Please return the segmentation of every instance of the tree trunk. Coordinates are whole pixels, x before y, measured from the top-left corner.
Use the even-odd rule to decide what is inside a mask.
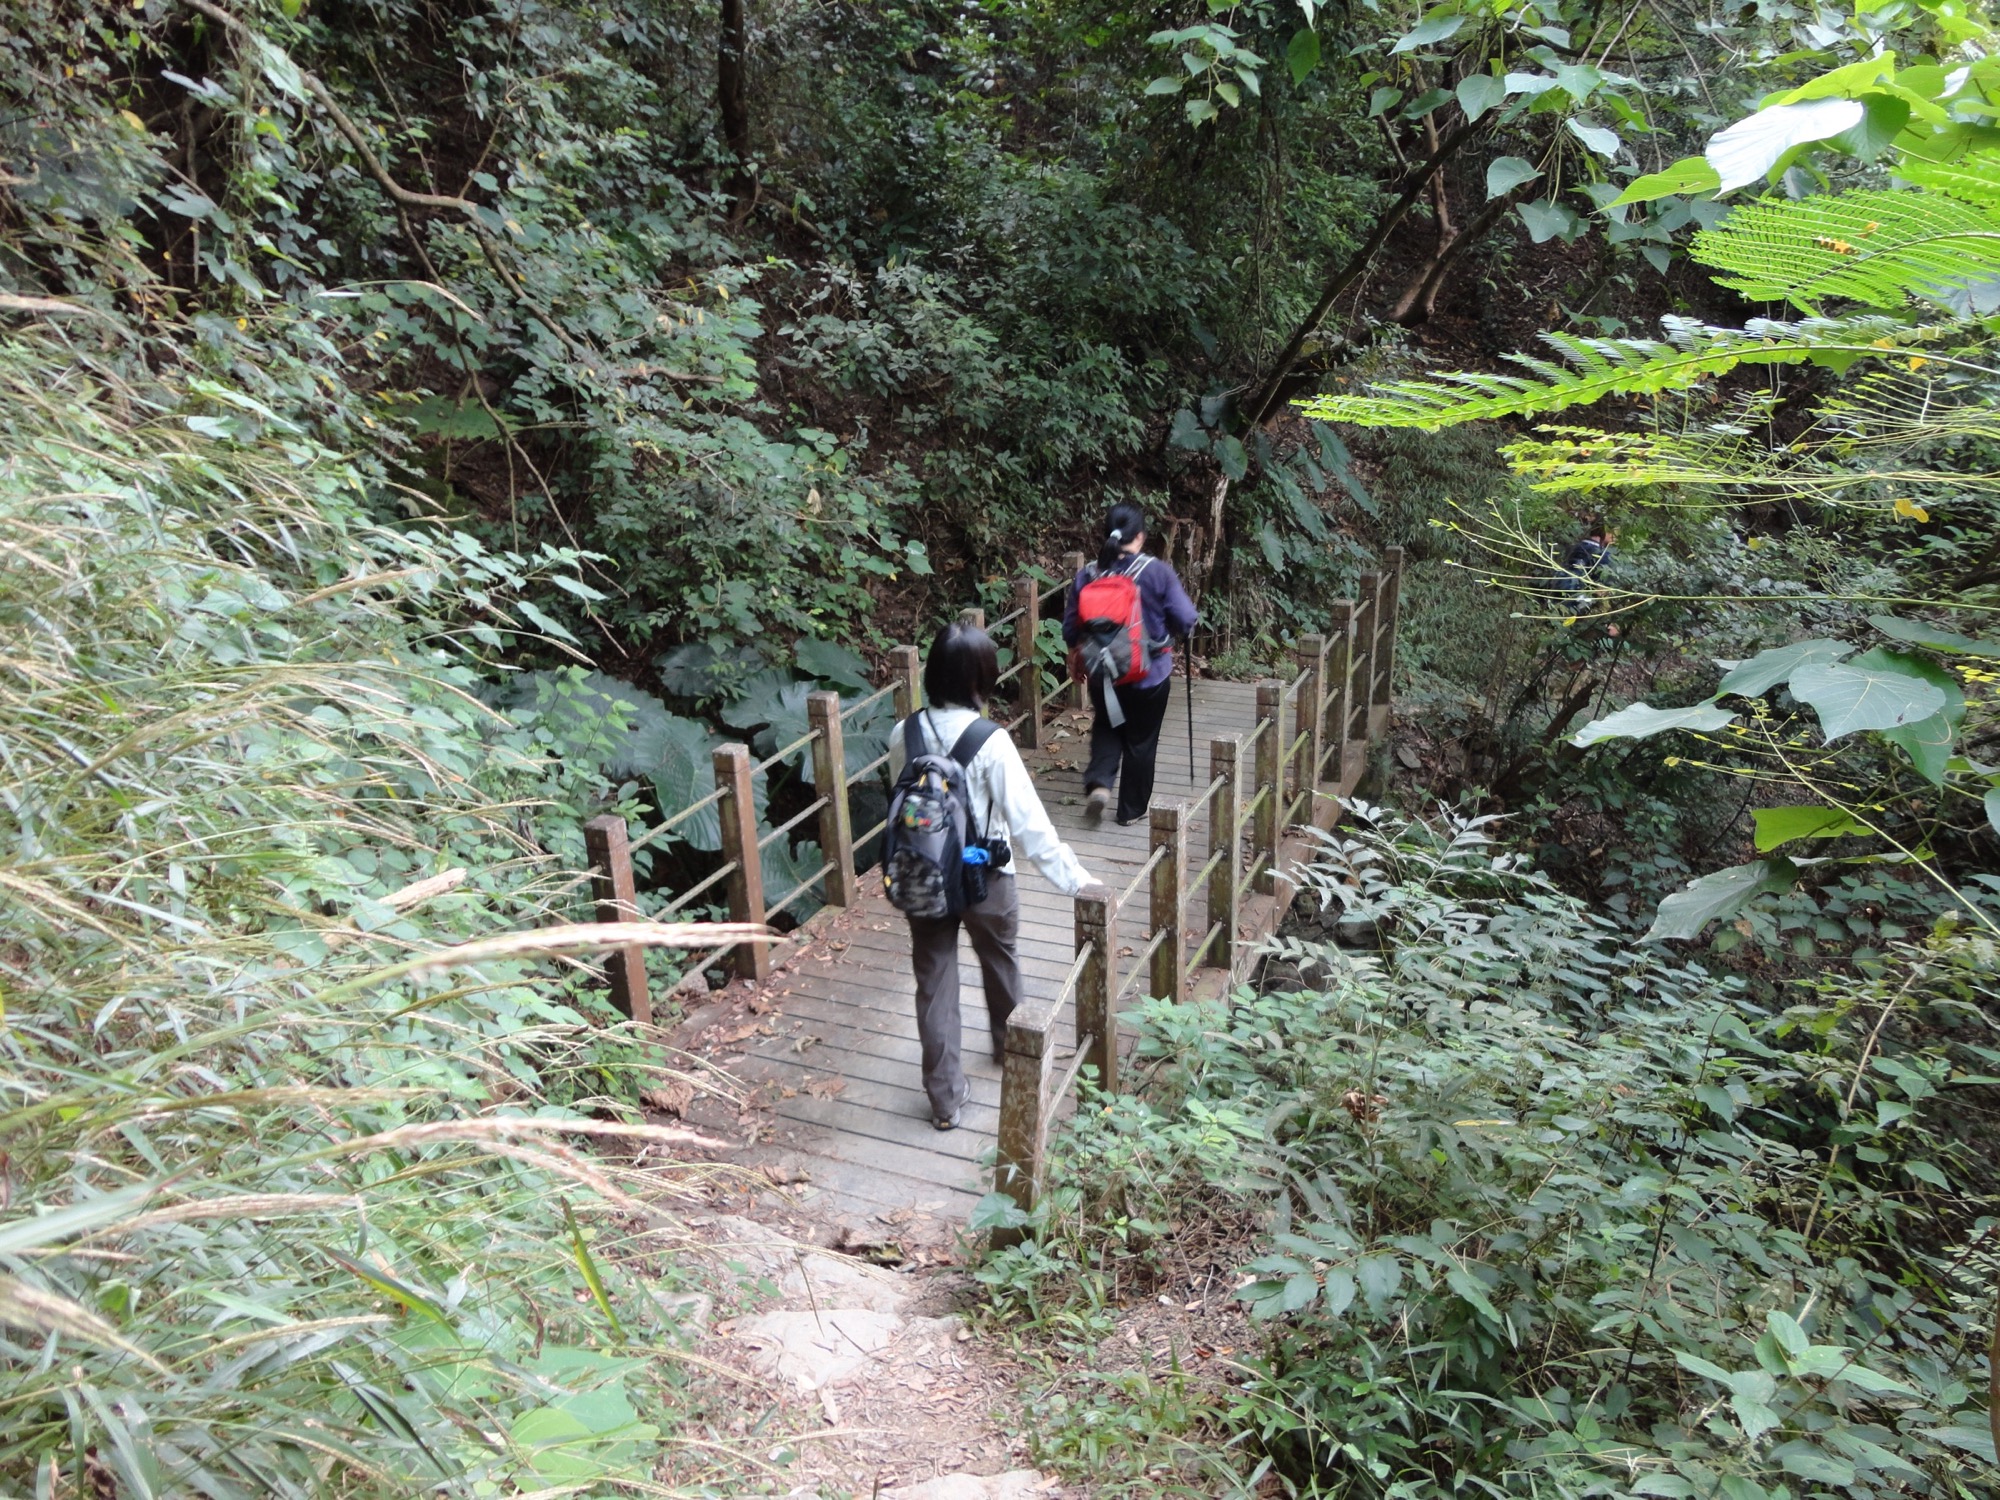
[[[1516,194],[1511,193],[1489,201],[1467,226],[1447,240],[1441,239],[1437,250],[1409,282],[1390,313],[1390,321],[1403,324],[1423,323],[1432,315],[1447,273],[1455,262],[1481,239],[1515,202]]]
[[[1306,343],[1317,331],[1336,302],[1360,279],[1388,238],[1444,165],[1484,127],[1477,121],[1462,124],[1440,143],[1427,160],[1406,176],[1398,198],[1381,213],[1366,240],[1328,280],[1313,308],[1297,327],[1244,412],[1245,431],[1264,423],[1277,406],[1286,380],[1297,363]]]
[[[717,67],[717,100],[724,143],[737,164],[727,183],[734,205],[733,216],[740,220],[753,205],[755,185],[750,169],[750,125],[746,83],[747,31],[744,0],[720,0],[720,30]]]

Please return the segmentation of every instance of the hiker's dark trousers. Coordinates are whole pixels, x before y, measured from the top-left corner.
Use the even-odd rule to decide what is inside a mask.
[[[1126,722],[1116,727],[1108,723],[1103,696],[1103,682],[1092,678],[1089,689],[1095,715],[1092,728],[1091,757],[1084,777],[1086,789],[1118,785],[1117,820],[1124,824],[1146,816],[1153,789],[1158,744],[1173,682],[1171,675],[1152,688],[1125,686],[1112,689],[1117,695]]]
[[[968,1088],[961,1057],[961,1014],[958,934],[961,926],[968,932],[981,969],[987,1014],[997,1052],[1007,1019],[1022,995],[1022,983],[1017,952],[1019,908],[1015,877],[1005,874],[989,874],[987,899],[953,918],[909,918],[923,1081],[934,1119],[947,1119],[961,1106]]]

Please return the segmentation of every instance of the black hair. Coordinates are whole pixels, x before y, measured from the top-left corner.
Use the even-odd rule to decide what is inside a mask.
[[[1098,554],[1097,565],[1100,571],[1106,571],[1116,566],[1125,546],[1146,529],[1146,520],[1143,510],[1135,504],[1120,501],[1109,509],[1104,522],[1105,539]]]
[[[1605,519],[1600,515],[1591,515],[1585,519],[1583,535],[1585,539],[1602,540],[1608,535]]]
[[[954,623],[939,631],[926,660],[923,684],[927,703],[934,707],[953,706],[982,709],[997,687],[998,667],[996,644],[984,630],[968,623]]]

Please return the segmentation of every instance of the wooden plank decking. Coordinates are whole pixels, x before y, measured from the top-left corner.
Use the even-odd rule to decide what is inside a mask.
[[[782,951],[771,979],[751,992],[732,984],[732,1000],[696,1013],[682,1037],[758,1092],[757,1138],[728,1153],[743,1164],[768,1166],[813,1206],[841,1217],[920,1216],[958,1224],[991,1186],[1002,1073],[988,1055],[988,1028],[977,964],[966,941],[961,942],[965,1063],[972,1093],[959,1130],[934,1131],[921,1085],[907,934],[903,917],[887,904],[876,878],[864,874],[856,907],[822,912]],[[1046,750],[1027,756],[1052,819],[1090,872],[1115,892],[1123,890],[1151,853],[1147,826],[1085,823],[1080,772],[1087,751],[1088,714],[1066,711],[1044,730]],[[1154,802],[1195,799],[1207,788],[1210,737],[1249,732],[1256,724],[1255,688],[1248,684],[1202,681],[1194,689],[1195,765],[1190,775],[1185,701],[1177,681],[1162,740]],[[1057,991],[1074,957],[1073,905],[1031,867],[1020,871],[1020,956],[1028,990]],[[1148,938],[1147,891],[1133,894],[1120,925],[1121,975]],[[1276,899],[1245,899],[1241,932],[1259,938],[1276,926]],[[1190,893],[1188,948],[1209,930],[1204,894]],[[1191,867],[1209,857],[1208,824],[1203,815],[1188,830]],[[695,1121],[741,1139],[743,1122],[700,1110]],[[1073,1047],[1073,1006],[1057,1027],[1065,1055]],[[1204,972],[1212,987],[1225,981],[1220,970]],[[1358,768],[1363,757],[1354,746],[1347,761]]]

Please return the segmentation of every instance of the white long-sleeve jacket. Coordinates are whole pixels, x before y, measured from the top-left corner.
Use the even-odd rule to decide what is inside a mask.
[[[1074,895],[1093,882],[1070,847],[1061,840],[1039,798],[1031,778],[1010,735],[1004,729],[991,735],[966,768],[967,789],[975,818],[988,836],[1005,832],[1016,854],[1031,861],[1062,894]],[[947,756],[961,735],[980,716],[972,709],[946,705],[920,711],[915,717],[928,750]],[[905,725],[901,721],[891,730],[889,748],[892,780],[901,774],[905,761]]]

